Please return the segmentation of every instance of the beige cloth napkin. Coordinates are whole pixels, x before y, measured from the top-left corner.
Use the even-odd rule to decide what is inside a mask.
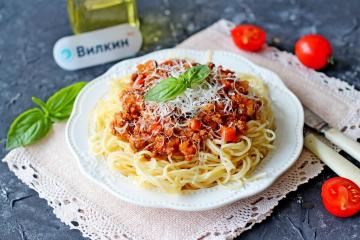
[[[32,188],[54,208],[54,212],[59,219],[73,228],[79,229],[83,235],[92,239],[171,239],[175,240],[190,239],[227,239],[235,237],[270,215],[273,209],[288,192],[296,190],[297,186],[307,181],[321,172],[323,164],[305,149],[296,164],[271,187],[262,193],[252,197],[218,209],[200,212],[186,212],[164,209],[154,209],[141,207],[121,201],[103,189],[81,174],[76,161],[65,143],[64,124],[56,125],[50,135],[40,143],[27,147],[13,150],[2,160],[8,163],[9,168],[24,182]],[[196,34],[177,47],[201,49],[219,49],[231,51],[244,55],[258,64],[269,68],[278,73],[287,85],[300,97],[302,101],[337,127],[346,129],[346,133],[354,137],[359,135],[359,117],[360,111],[354,111],[354,105],[359,107],[360,94],[347,84],[340,81],[301,67],[293,55],[270,48],[259,54],[250,54],[239,51],[233,44],[227,33],[231,23],[221,20],[208,28]],[[313,103],[311,99],[315,95],[320,95],[319,91],[313,89],[322,89],[320,97],[332,99],[332,109],[324,108]]]

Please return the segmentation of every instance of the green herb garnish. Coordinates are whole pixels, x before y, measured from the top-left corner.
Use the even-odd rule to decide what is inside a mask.
[[[205,65],[199,65],[189,69],[178,77],[179,78],[172,77],[161,80],[157,83],[145,94],[144,98],[146,101],[163,102],[171,100],[184,93],[187,88],[191,88],[203,82],[204,79],[209,75],[211,71],[209,67]]]
[[[79,82],[61,89],[51,96],[46,103],[36,97],[32,97],[32,101],[41,108],[32,108],[19,115],[13,122],[11,125],[7,135],[7,141],[6,146],[7,150],[33,143],[42,138],[49,132],[54,122],[59,122],[66,119],[70,116],[76,97],[80,91],[86,84],[86,82]]]

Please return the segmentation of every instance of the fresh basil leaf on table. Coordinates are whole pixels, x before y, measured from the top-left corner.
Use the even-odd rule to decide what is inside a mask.
[[[49,131],[52,125],[52,123],[49,117],[45,115],[43,111],[38,108],[32,108],[19,115],[11,125],[9,131],[8,131],[6,148],[10,149],[14,148],[32,143],[40,139],[46,135]]]
[[[86,82],[79,82],[59,90],[50,97],[46,103],[40,99],[32,96],[32,101],[41,108],[32,108],[19,115],[13,122],[10,127],[7,136],[6,148],[11,149],[33,143],[42,138],[49,132],[54,122],[58,122],[66,119],[70,116],[76,97],[80,91],[86,84]]]
[[[173,99],[185,92],[186,88],[194,87],[199,84],[203,82],[210,73],[211,71],[209,67],[205,65],[197,65],[199,66],[192,67],[186,71],[177,78],[173,77],[163,79],[158,82],[145,94],[144,99],[147,101],[161,102],[165,102]]]
[[[80,91],[86,84],[86,82],[79,82],[64,88],[58,91],[50,97],[46,103],[47,108],[51,117],[56,119],[58,120],[62,120],[67,119],[70,115],[72,111],[73,104],[76,98],[76,97]]]
[[[36,97],[33,96],[32,99],[32,101],[36,104],[43,110],[45,114],[49,115],[48,109],[47,108],[46,103],[45,103],[40,99]]]

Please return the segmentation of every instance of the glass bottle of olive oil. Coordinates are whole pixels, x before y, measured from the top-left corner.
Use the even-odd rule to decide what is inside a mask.
[[[73,32],[76,34],[103,28],[111,26],[120,24],[127,23],[136,27],[139,27],[139,23],[137,11],[136,0],[67,0],[67,5],[69,17]]]

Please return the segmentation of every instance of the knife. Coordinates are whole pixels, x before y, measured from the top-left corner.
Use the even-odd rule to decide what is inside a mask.
[[[305,126],[304,131],[304,143],[305,147],[313,153],[327,165],[331,169],[338,175],[348,179],[360,186],[360,169],[324,143],[314,134],[308,131]]]
[[[360,144],[336,129],[331,127],[330,125],[318,116],[309,109],[304,106],[305,124],[313,130],[317,131],[318,133],[322,133],[327,139],[339,147],[350,155],[355,159],[360,162]]]

